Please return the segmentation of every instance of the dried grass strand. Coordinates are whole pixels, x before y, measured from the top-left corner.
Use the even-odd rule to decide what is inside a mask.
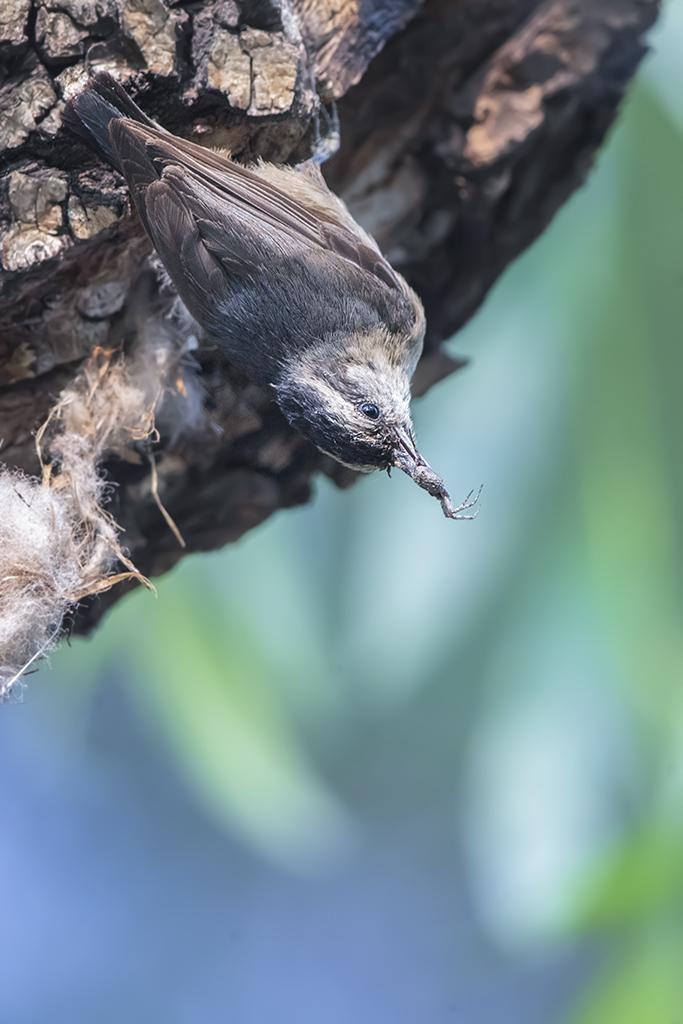
[[[157,594],[149,580],[138,570],[119,542],[120,528],[105,507],[105,483],[99,470],[104,457],[110,453],[136,459],[135,444],[148,439],[157,440],[156,414],[168,390],[173,389],[175,418],[182,422],[185,412],[187,429],[195,426],[201,407],[201,389],[176,386],[183,376],[178,364],[185,343],[171,325],[157,319],[141,321],[136,347],[126,358],[119,350],[96,347],[75,379],[63,391],[34,437],[42,476],[38,479],[0,465],[0,698],[7,695],[30,666],[56,648],[64,615],[86,597],[105,592],[117,583],[133,578]],[[181,532],[159,498],[157,466],[151,458],[151,491],[156,503],[178,542],[185,547]],[[115,571],[119,562],[127,571]]]

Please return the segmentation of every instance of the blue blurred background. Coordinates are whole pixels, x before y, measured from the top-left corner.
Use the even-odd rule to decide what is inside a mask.
[[[4,1024],[205,1024],[674,1024],[683,1020],[683,477],[683,0],[672,0],[652,40],[654,46],[586,188],[573,198],[538,243],[507,272],[475,320],[450,344],[472,364],[415,405],[421,448],[459,499],[483,480],[482,512],[476,522],[453,524],[405,477],[375,476],[343,494],[321,480],[313,506],[281,514],[228,550],[187,560],[159,584],[159,599],[138,591],[119,605],[91,641],[75,641],[29,681],[23,701],[0,712],[0,1021]]]

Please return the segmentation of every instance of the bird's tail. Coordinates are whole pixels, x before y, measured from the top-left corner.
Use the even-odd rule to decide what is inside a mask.
[[[119,160],[110,136],[109,125],[114,119],[127,118],[157,129],[161,127],[145,114],[128,95],[119,83],[108,72],[100,72],[89,79],[82,91],[67,102],[63,116],[63,120],[67,127],[89,145],[98,148],[113,166],[119,168]]]

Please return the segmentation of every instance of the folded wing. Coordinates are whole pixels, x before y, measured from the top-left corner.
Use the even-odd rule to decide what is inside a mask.
[[[231,275],[245,276],[268,259],[317,253],[332,256],[374,277],[379,285],[402,293],[401,285],[390,265],[376,248],[335,219],[332,205],[329,213],[310,209],[254,172],[212,151],[149,126],[126,118],[117,118],[110,123],[111,140],[136,206],[175,284],[192,245],[202,245],[221,268]],[[193,260],[205,266],[214,287],[216,282],[208,268],[214,265],[202,255]],[[173,204],[178,210],[171,214]]]

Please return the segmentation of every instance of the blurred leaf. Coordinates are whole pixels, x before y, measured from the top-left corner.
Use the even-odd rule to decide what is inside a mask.
[[[595,580],[606,623],[641,710],[648,713],[658,748],[665,734],[678,731],[683,707],[680,681],[683,674],[683,610],[680,581],[683,574],[681,551],[681,450],[683,423],[680,413],[680,390],[683,368],[680,325],[683,321],[683,288],[672,287],[672,277],[683,264],[683,204],[675,201],[683,175],[683,140],[654,98],[642,89],[636,89],[621,131],[620,145],[626,176],[621,225],[612,254],[616,272],[612,287],[607,286],[587,342],[589,346],[584,373],[584,397],[579,420],[579,465],[582,478],[583,516]]]
[[[651,935],[646,934],[636,948],[628,953],[616,966],[610,969],[570,1018],[572,1024],[680,1024],[683,1019],[683,935],[675,931],[664,931]]]
[[[132,595],[116,609],[107,628],[116,634],[129,663],[128,685],[158,720],[200,800],[217,822],[238,830],[249,841],[275,859],[295,868],[313,867],[340,853],[349,840],[350,826],[342,809],[307,764],[267,681],[267,675],[257,644],[246,627],[224,617],[209,574],[202,571],[201,559],[194,558],[160,582],[158,601],[145,592]]]
[[[578,927],[612,929],[612,940],[626,950],[622,961],[599,980],[574,1019],[579,1024],[676,1024],[683,1019],[683,935],[671,926],[683,903],[683,835],[679,774],[675,770],[683,725],[683,421],[680,396],[683,377],[683,207],[680,196],[683,173],[683,137],[657,98],[641,85],[635,88],[617,139],[623,170],[622,211],[611,257],[615,273],[606,286],[587,337],[583,403],[580,411],[578,462],[582,481],[583,519],[599,610],[633,707],[640,740],[638,812],[643,824],[625,838],[608,866],[591,870],[577,916]]]
[[[638,834],[628,839],[614,855],[610,863],[598,871],[594,868],[592,880],[585,883],[584,895],[578,897],[577,925],[581,928],[631,925],[637,927],[660,914],[669,915],[677,902],[683,901],[683,834],[680,830],[649,824]]]

